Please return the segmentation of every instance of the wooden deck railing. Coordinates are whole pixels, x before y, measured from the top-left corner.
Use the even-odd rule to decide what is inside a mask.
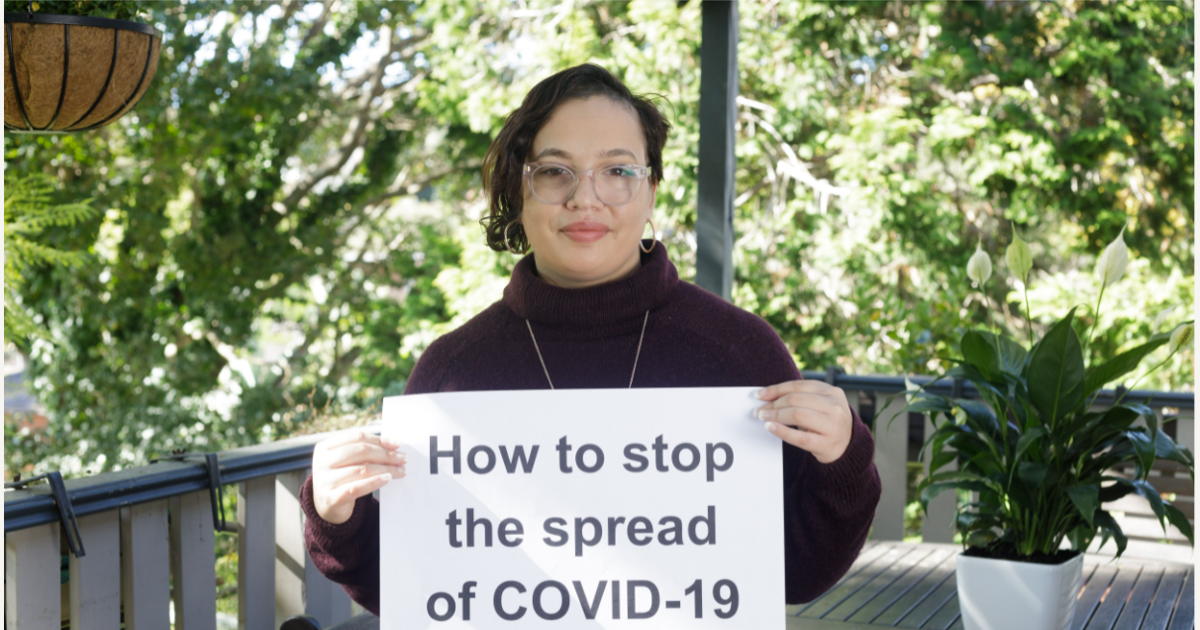
[[[230,485],[237,493],[237,513],[224,528],[237,536],[238,568],[238,628],[273,628],[292,615],[308,614],[327,626],[358,611],[341,589],[316,572],[304,550],[298,492],[307,472],[312,446],[322,436],[308,436],[222,452],[208,465],[203,455],[157,462],[147,466],[64,482],[60,502],[43,483],[5,493],[5,627],[11,630],[71,629],[165,629],[208,630],[217,628],[216,601],[215,530],[222,519],[212,507],[219,489]],[[885,488],[871,537],[893,541],[903,538],[908,463],[921,440],[914,429],[922,424],[904,413],[903,380],[895,377],[863,377],[814,372],[805,377],[833,381],[847,391],[853,405],[873,424],[877,442],[876,459]],[[1193,393],[1133,392],[1129,395],[1177,410],[1178,420],[1168,427],[1178,442],[1194,445]],[[922,531],[925,541],[950,542],[953,534],[954,495],[945,493],[932,505]],[[62,541],[74,522],[84,554],[76,557]],[[949,390],[955,383],[938,384]]]

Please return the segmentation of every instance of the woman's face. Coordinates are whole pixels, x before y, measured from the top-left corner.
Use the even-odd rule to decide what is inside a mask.
[[[647,164],[643,135],[637,115],[629,106],[603,96],[566,101],[558,106],[535,137],[527,164],[561,164],[575,172],[579,178],[574,194],[558,205],[536,199],[525,180],[521,220],[533,253],[538,274],[547,282],[564,288],[578,288],[617,280],[633,272],[639,264],[639,241],[652,211],[655,190],[648,181],[641,182],[630,200],[620,205],[609,205],[597,198],[593,181],[607,166]],[[592,178],[582,174],[589,169],[594,169]]]

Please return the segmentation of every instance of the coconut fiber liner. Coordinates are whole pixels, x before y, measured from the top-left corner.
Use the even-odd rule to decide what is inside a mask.
[[[6,48],[4,110],[6,127],[10,130],[41,131],[73,131],[98,127],[117,119],[136,104],[148,87],[157,67],[161,37],[137,31],[89,25],[11,22],[6,20],[5,29]]]

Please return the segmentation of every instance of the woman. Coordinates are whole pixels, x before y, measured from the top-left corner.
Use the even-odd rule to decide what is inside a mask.
[[[804,381],[778,335],[762,320],[691,284],[680,281],[662,243],[641,238],[652,213],[668,125],[652,103],[635,96],[615,77],[595,65],[582,65],[556,73],[535,86],[505,124],[488,151],[483,168],[491,205],[485,222],[488,242],[496,250],[533,251],[517,264],[501,299],[458,329],[433,342],[414,368],[406,393],[550,388],[763,386],[758,417],[784,445],[786,601],[808,601],[830,587],[849,567],[865,540],[880,491],[869,430],[853,415],[842,390],[820,382]],[[404,473],[404,457],[396,445],[359,430],[323,440],[314,450],[312,476],[302,491],[308,548],[318,568],[368,610],[379,613],[379,505],[369,494]]]

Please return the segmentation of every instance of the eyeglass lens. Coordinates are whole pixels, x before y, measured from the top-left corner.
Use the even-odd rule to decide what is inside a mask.
[[[593,189],[598,199],[605,204],[618,205],[626,203],[631,200],[644,178],[638,171],[627,166],[609,166],[592,171]],[[535,196],[545,203],[559,204],[566,201],[574,194],[579,181],[578,176],[571,170],[565,167],[556,165],[543,165],[534,169],[529,178]]]

